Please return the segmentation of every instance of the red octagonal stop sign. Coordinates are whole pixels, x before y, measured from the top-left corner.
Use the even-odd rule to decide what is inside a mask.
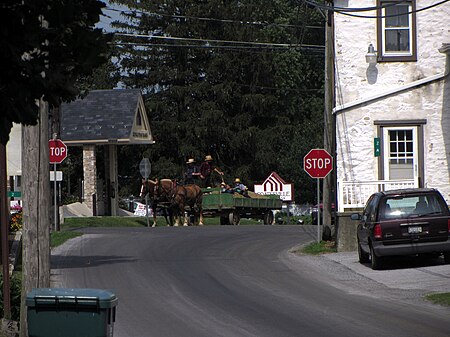
[[[49,160],[50,164],[58,164],[62,162],[67,156],[67,147],[64,143],[64,142],[58,139],[50,140],[49,141]]]
[[[333,167],[333,159],[331,155],[327,151],[323,149],[312,149],[304,158],[304,170],[313,178],[324,178],[332,171]]]

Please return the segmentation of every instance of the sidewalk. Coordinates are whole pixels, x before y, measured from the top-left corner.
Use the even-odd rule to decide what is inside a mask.
[[[386,269],[382,270],[372,270],[369,264],[359,264],[357,252],[344,252],[342,253],[323,254],[323,257],[330,260],[338,263],[358,274],[373,280],[390,288],[409,290],[423,290],[431,292],[450,292],[450,265],[443,264],[443,259],[435,260],[428,260],[423,263],[402,259],[395,260],[392,264],[388,263]]]

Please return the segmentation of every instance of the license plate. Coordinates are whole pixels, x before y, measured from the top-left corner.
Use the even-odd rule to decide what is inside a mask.
[[[412,226],[408,227],[408,233],[411,234],[417,234],[422,232],[422,227],[420,226]]]

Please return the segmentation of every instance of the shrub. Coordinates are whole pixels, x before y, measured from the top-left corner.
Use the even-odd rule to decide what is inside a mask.
[[[78,202],[79,201],[79,197],[75,195],[66,195],[63,200],[63,204],[66,205]]]
[[[11,310],[11,320],[15,321],[19,321],[20,319],[21,292],[22,281],[21,278],[21,273],[15,272],[12,276],[10,280],[10,288]],[[3,284],[3,276],[4,275],[0,274],[0,312],[2,317],[4,317]]]
[[[10,218],[10,225],[9,229],[11,233],[12,232],[21,231],[23,226],[23,215],[22,210],[21,210],[14,213],[12,214]]]

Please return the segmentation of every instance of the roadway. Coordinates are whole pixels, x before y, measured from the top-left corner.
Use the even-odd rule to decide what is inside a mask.
[[[52,251],[52,287],[109,289],[119,297],[117,320],[114,325],[114,337],[184,336],[188,337],[233,336],[277,337],[290,336],[378,336],[437,337],[450,335],[450,309],[431,304],[421,297],[430,290],[429,279],[441,291],[450,291],[450,267],[437,260],[399,267],[393,264],[387,270],[375,271],[358,263],[356,253],[338,253],[315,257],[290,253],[293,247],[316,240],[316,228],[309,226],[262,226],[231,226],[83,229],[86,235],[70,240]]]

